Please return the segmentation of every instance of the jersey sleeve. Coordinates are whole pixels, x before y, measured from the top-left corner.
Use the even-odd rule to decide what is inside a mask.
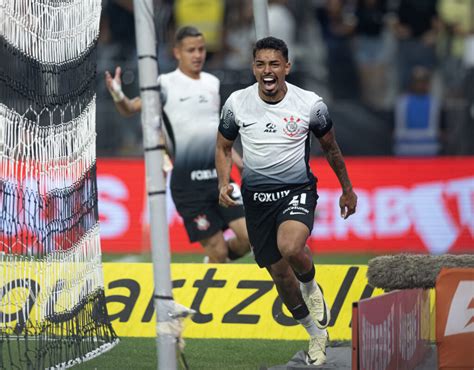
[[[220,90],[220,82],[221,81],[217,80],[217,95],[216,99],[217,98],[218,105],[220,108],[221,103]]]
[[[310,113],[310,118],[309,127],[316,137],[320,138],[330,131],[333,125],[333,123],[328,111],[326,104],[322,100],[318,100],[311,108]]]
[[[164,76],[160,75],[157,80],[158,88],[159,88],[160,100],[163,107],[166,103],[167,99],[167,93],[166,80],[162,77]]]
[[[219,128],[219,132],[227,139],[232,141],[236,139],[238,135],[239,131],[239,127],[235,119],[235,115],[232,106],[232,102],[230,97],[223,106],[220,121]]]

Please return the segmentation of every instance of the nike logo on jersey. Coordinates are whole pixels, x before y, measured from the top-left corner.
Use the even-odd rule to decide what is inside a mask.
[[[244,123],[242,126],[245,128],[253,125],[259,123],[257,122],[253,122],[251,123],[247,123],[249,124]]]
[[[180,98],[180,102],[183,102],[190,99],[191,97],[190,96],[188,97]]]

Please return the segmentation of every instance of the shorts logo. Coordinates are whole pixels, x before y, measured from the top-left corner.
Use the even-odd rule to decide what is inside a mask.
[[[193,221],[195,222],[198,230],[203,231],[209,229],[210,225],[210,223],[207,218],[206,215],[198,215]]]
[[[293,137],[299,133],[298,124],[301,120],[298,118],[295,119],[292,115],[288,120],[288,118],[284,118],[284,120],[286,124],[285,128],[283,130],[286,135],[290,137]]]
[[[300,205],[305,205],[306,203],[307,194],[305,193],[301,193],[301,194],[293,196],[289,203],[289,207],[284,210],[282,214],[289,212],[290,215],[305,215],[309,214],[309,210],[308,210]]]
[[[300,204],[306,204],[306,195],[307,194],[303,193],[302,194],[294,196],[293,197],[291,201],[290,200],[289,205],[297,207]]]
[[[277,192],[269,193],[259,193],[257,192],[253,194],[253,199],[254,201],[258,201],[262,203],[265,202],[272,202],[278,200],[287,196],[290,192],[289,190],[286,190]]]

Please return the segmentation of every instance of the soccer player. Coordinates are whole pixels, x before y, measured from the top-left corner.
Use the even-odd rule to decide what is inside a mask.
[[[242,205],[232,208],[226,208],[219,205],[218,186],[214,158],[216,144],[215,139],[219,123],[220,98],[219,93],[220,82],[215,76],[202,71],[206,55],[205,42],[202,33],[193,27],[183,27],[177,31],[175,38],[174,55],[178,62],[176,71],[159,76],[160,91],[168,140],[167,145],[174,160],[170,184],[172,197],[178,212],[184,220],[184,224],[191,242],[198,241],[203,247],[210,263],[220,263],[236,259],[246,254],[250,249]],[[117,109],[125,117],[141,111],[141,97],[130,99],[121,90],[121,69],[117,66],[114,77],[107,71],[105,75],[106,85],[114,100]],[[223,231],[229,227],[235,232],[235,237],[228,240],[224,240]],[[241,167],[241,158],[234,152],[233,157]],[[238,203],[240,197],[240,192],[236,192],[234,197]]]
[[[288,59],[288,49],[284,41],[273,37],[267,37],[257,41],[253,51],[253,72],[257,82],[251,86],[233,93],[225,103],[222,111],[216,148],[216,165],[219,181],[220,203],[231,208],[237,204],[231,197],[233,186],[228,181],[232,160],[231,154],[233,142],[240,132],[243,149],[244,167],[243,171],[242,190],[247,227],[251,244],[257,264],[267,269],[275,283],[279,295],[295,319],[304,326],[310,336],[309,351],[307,357],[308,364],[320,365],[326,362],[327,327],[330,321],[330,310],[315,279],[315,270],[311,252],[306,243],[313,227],[314,215],[317,200],[316,179],[311,172],[308,162],[309,158],[310,131],[318,138],[327,159],[342,186],[342,194],[339,201],[341,216],[345,219],[355,212],[357,200],[347,173],[343,157],[335,138],[334,127],[326,106],[321,97],[312,92],[304,90],[284,81],[290,70]]]

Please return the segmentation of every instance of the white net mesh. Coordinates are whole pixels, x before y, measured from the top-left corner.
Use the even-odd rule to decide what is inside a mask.
[[[32,368],[67,367],[95,356],[111,347],[117,340],[106,311],[102,273],[98,219],[95,138],[95,99],[94,90],[96,42],[99,28],[100,0],[0,0],[0,368]]]
[[[0,0],[0,32],[9,43],[27,55],[36,60],[47,63],[60,63],[75,59],[87,50],[98,36],[101,6],[100,1],[92,0],[72,0],[68,1],[52,0],[38,0],[34,1],[18,0]]]
[[[96,157],[95,144],[95,97],[82,111],[80,115],[71,121],[47,126],[39,126],[37,122],[33,122],[22,115],[0,103],[0,178],[12,181],[35,179],[41,186],[40,193],[46,193],[58,189],[62,189],[70,186],[79,180],[93,165]],[[42,111],[43,115],[50,116],[52,122],[52,114],[47,108]],[[63,113],[59,116],[64,117]]]

